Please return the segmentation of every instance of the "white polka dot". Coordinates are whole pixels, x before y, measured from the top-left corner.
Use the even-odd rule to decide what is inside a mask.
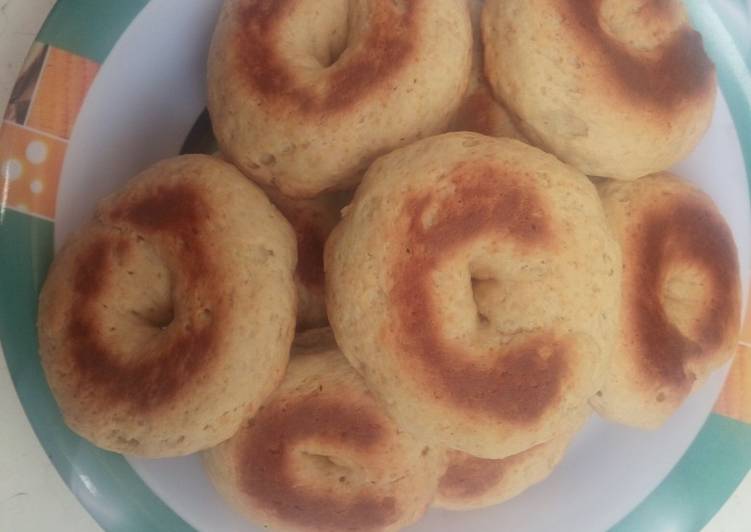
[[[25,154],[27,159],[33,164],[40,164],[46,161],[48,154],[48,148],[47,144],[42,141],[38,140],[34,140],[28,144]]]
[[[21,162],[16,159],[11,159],[4,161],[0,169],[0,177],[8,180],[9,181],[13,181],[17,179],[22,175],[23,171],[23,166]]]
[[[38,179],[34,179],[30,184],[30,188],[32,193],[35,194],[40,194],[44,189],[44,184],[42,180]]]

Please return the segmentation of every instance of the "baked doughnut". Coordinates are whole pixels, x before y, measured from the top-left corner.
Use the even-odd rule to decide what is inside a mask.
[[[93,220],[70,239],[56,257],[41,293],[38,323],[41,359],[47,378],[67,424],[79,434],[104,449],[148,457],[175,456],[191,453],[219,443],[232,435],[249,413],[254,412],[282,379],[294,330],[295,300],[293,277],[296,258],[294,232],[261,191],[230,165],[208,156],[192,155],[161,161],[130,181],[124,189],[100,202]]]
[[[436,496],[433,503],[434,506],[451,510],[472,510],[502,503],[520,494],[531,486],[546,479],[562,459],[576,431],[566,432],[525,451],[502,459],[494,460],[478,458],[459,451],[451,450],[447,451],[448,465],[440,480]]]
[[[257,415],[229,440],[204,454],[207,472],[218,490],[234,507],[251,519],[278,530],[331,531],[366,531],[397,530],[414,522],[424,513],[435,493],[439,475],[445,467],[445,453],[425,445],[398,428],[369,393],[364,383],[337,349],[328,346],[318,352],[292,358],[284,382]]]
[[[502,458],[525,450],[566,430],[601,385],[615,331],[621,267],[618,247],[608,230],[595,187],[583,175],[537,149],[512,139],[497,139],[467,132],[447,134],[425,139],[378,159],[368,170],[342,220],[328,239],[324,254],[329,318],[339,346],[397,422],[428,442],[484,458]]]
[[[587,174],[630,180],[668,168],[688,154],[698,141],[709,124],[713,112],[716,89],[715,70],[703,48],[701,36],[690,27],[680,0],[488,0],[482,17],[486,75],[495,93],[520,120],[518,125],[529,140]]]
[[[267,187],[266,191],[272,203],[279,209],[295,230],[298,250],[298,260],[295,278],[298,296],[298,306],[297,329],[302,330],[328,325],[325,306],[323,258],[323,246],[331,231],[340,219],[340,211],[348,202],[351,196],[350,192],[329,193],[310,199],[295,199],[287,197],[273,189]]]
[[[483,59],[483,49],[480,24],[482,10],[485,0],[466,0],[469,5],[473,34],[473,45],[472,60],[468,87],[462,101],[449,126],[448,131],[469,131],[497,137],[507,137],[525,141],[524,137],[514,124],[513,119],[506,108],[499,102],[495,98],[484,74]]]
[[[615,421],[638,427],[655,428],[661,425],[680,405],[690,392],[701,384],[711,371],[727,361],[734,351],[740,325],[740,285],[737,253],[732,234],[721,214],[708,196],[690,184],[665,172],[630,182],[606,182],[599,187],[609,224],[623,251],[623,291],[620,332],[616,342],[609,373],[602,390],[593,398],[592,403],[600,414]]]
[[[323,4],[317,0],[226,0],[213,37],[208,66],[208,105],[219,146],[227,158],[257,181],[274,186],[291,197],[312,197],[325,190],[352,188],[374,158],[412,140],[445,130],[466,89],[470,64],[471,30],[466,4],[457,0],[331,0]]]

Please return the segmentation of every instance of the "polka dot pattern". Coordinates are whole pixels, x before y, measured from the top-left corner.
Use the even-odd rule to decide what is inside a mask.
[[[37,43],[38,47],[33,55],[34,60],[43,60],[41,69],[34,75],[20,77],[14,90],[19,95],[11,104],[0,127],[0,189],[3,193],[1,208],[6,207],[39,216],[54,219],[58,184],[67,143],[86,95],[99,69],[99,65],[91,60],[56,47]]]
[[[16,180],[20,177],[23,172],[23,166],[21,162],[16,159],[11,158],[4,161],[2,167],[2,177],[7,180],[12,182]]]
[[[60,174],[67,144],[61,140],[29,129],[25,127],[5,120],[0,128],[0,186],[3,190],[7,189],[6,206],[20,211],[27,212],[48,218],[54,218],[58,179]]]
[[[48,154],[48,147],[46,142],[41,140],[31,141],[27,146],[26,151],[26,159],[31,163],[37,165],[42,164],[46,161]]]

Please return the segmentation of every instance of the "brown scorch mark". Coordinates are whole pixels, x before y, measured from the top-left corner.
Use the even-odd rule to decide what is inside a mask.
[[[279,39],[280,27],[293,9],[296,0],[257,0],[248,2],[240,14],[242,31],[241,35],[242,67],[246,78],[253,88],[271,100],[283,100],[296,106],[300,112],[317,113],[328,113],[346,110],[393,78],[409,62],[414,46],[416,18],[415,13],[423,0],[410,0],[403,11],[392,0],[375,0],[371,2],[370,20],[357,53],[348,54],[331,66],[325,90],[319,91],[299,83],[277,49],[280,45]]]
[[[691,199],[646,216],[642,225],[644,233],[639,235],[633,255],[637,261],[633,268],[625,270],[627,287],[631,287],[626,296],[627,322],[632,324],[632,333],[636,339],[642,364],[661,381],[677,388],[689,388],[694,377],[686,373],[685,362],[694,357],[699,357],[720,347],[728,327],[734,327],[739,318],[739,310],[734,298],[730,296],[738,291],[737,252],[729,230],[721,218],[700,203]],[[661,289],[672,262],[693,265],[706,274],[709,281],[709,295],[701,303],[706,306],[698,322],[701,326],[688,338],[670,321],[660,300]]]
[[[131,204],[115,209],[112,215],[113,220],[122,219],[143,230],[160,231],[167,231],[185,236],[196,231],[201,220],[206,216],[208,209],[196,191],[187,185],[160,186],[151,194]]]
[[[204,220],[212,215],[210,210],[199,194],[188,185],[179,184],[159,187],[150,195],[116,209],[111,214],[111,219],[115,222],[125,222],[137,230],[148,233],[169,234],[182,243],[185,260],[182,264],[193,282],[207,275],[207,255],[203,250],[198,235]]]
[[[519,422],[538,419],[559,395],[562,378],[567,370],[565,359],[568,346],[549,333],[542,333],[505,352],[499,349],[492,367],[480,368],[468,360],[473,358],[440,336],[441,326],[438,320],[431,282],[431,274],[453,251],[477,238],[489,237],[512,240],[521,246],[536,248],[553,245],[551,229],[538,196],[522,183],[520,179],[484,163],[460,164],[451,174],[454,186],[452,196],[441,199],[435,210],[436,218],[428,229],[423,226],[423,215],[434,200],[432,193],[416,195],[407,200],[404,211],[407,226],[404,241],[405,253],[397,260],[393,270],[393,284],[390,296],[396,312],[395,324],[401,352],[422,364],[425,378],[431,378],[454,404],[475,411],[482,411],[498,419]]]
[[[150,349],[159,351],[151,353],[141,353],[137,360],[127,363],[118,361],[116,351],[106,341],[99,314],[110,311],[100,297],[117,272],[116,265],[122,257],[134,250],[135,244],[126,233],[108,238],[101,237],[90,244],[79,257],[73,280],[74,302],[68,324],[73,362],[77,367],[82,382],[97,383],[93,386],[80,385],[80,389],[99,389],[104,401],[131,403],[136,408],[146,411],[154,409],[166,403],[182,389],[187,381],[195,376],[212,362],[211,353],[218,334],[214,320],[188,321],[179,332],[168,326],[158,344],[150,344]],[[136,201],[131,205],[112,214],[113,219],[127,221],[135,227],[150,233],[169,233],[183,241],[180,260],[190,280],[195,281],[208,272],[210,262],[197,235],[206,210],[200,198],[186,186],[172,188],[161,188],[154,195]]]
[[[456,451],[439,483],[439,490],[443,496],[454,498],[469,498],[481,496],[500,482],[511,457],[507,459],[493,460],[480,458]]]
[[[271,405],[263,409],[251,423],[242,440],[237,466],[243,491],[284,520],[311,528],[360,531],[383,529],[398,518],[396,503],[392,497],[381,497],[354,490],[346,496],[338,497],[318,493],[302,485],[290,476],[290,461],[296,445],[309,438],[331,442],[334,446],[368,450],[378,445],[387,434],[380,420],[361,410],[349,408],[337,402],[311,396],[292,403]]]
[[[673,108],[684,104],[688,100],[705,95],[713,87],[714,66],[704,50],[701,35],[688,26],[680,29],[663,45],[659,59],[655,61],[639,58],[623,44],[607,34],[600,25],[599,14],[602,0],[566,0],[566,11],[571,17],[571,21],[585,38],[593,50],[599,51],[607,60],[601,64],[611,70],[614,76],[628,93],[640,101],[652,103],[662,108]],[[652,16],[664,16],[662,11],[668,8],[663,0],[652,0],[647,5]]]

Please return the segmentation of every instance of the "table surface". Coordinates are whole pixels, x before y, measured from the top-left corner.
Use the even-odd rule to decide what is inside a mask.
[[[27,532],[91,532],[101,530],[80,505],[59,476],[35,437],[18,400],[9,375],[4,357],[0,353],[0,425],[2,429],[0,440],[0,531]],[[22,61],[40,26],[56,0],[0,0],[0,109],[4,108]],[[706,528],[704,532],[744,532],[751,529],[751,514],[746,507],[751,504],[751,473]]]

